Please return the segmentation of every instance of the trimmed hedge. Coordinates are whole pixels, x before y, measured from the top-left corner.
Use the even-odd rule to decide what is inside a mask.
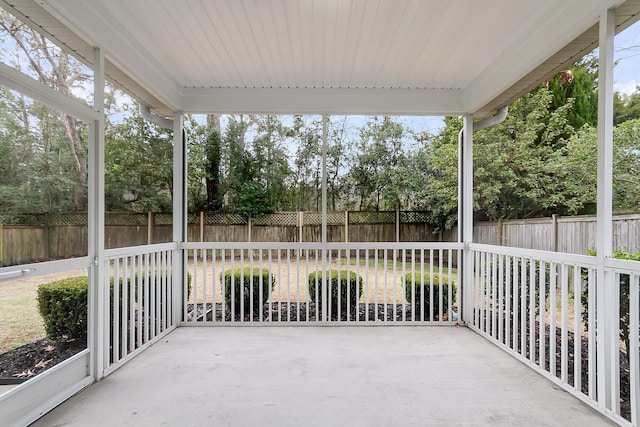
[[[433,319],[430,314],[432,305],[430,298],[431,279],[430,274],[425,273],[424,277],[419,273],[409,273],[404,277],[405,289],[405,296],[410,305],[416,320],[436,320],[439,313],[439,308],[440,294],[442,291],[443,309],[443,314],[448,313],[449,307],[449,285],[447,277],[441,277],[437,274],[433,274]],[[451,285],[452,295],[452,301],[455,301],[457,289],[454,281]],[[424,319],[422,319],[422,306],[424,306]],[[415,301],[412,300],[415,295]]]
[[[254,267],[252,270],[250,267],[238,268],[233,269],[233,290],[235,315],[241,314],[241,307],[244,307],[244,315],[249,314],[251,310],[251,304],[253,301],[253,314],[258,314],[260,307],[264,305],[267,301],[275,283],[275,278],[270,272],[268,268],[264,268]],[[230,311],[232,307],[232,270],[230,269],[221,274],[221,281],[224,285],[225,299],[226,305]],[[260,294],[260,284],[262,281],[262,294]]]
[[[334,269],[329,271],[329,275],[330,279],[327,284],[329,292],[328,302],[334,315],[337,315],[339,306],[342,313],[346,314],[348,305],[351,309],[351,313],[356,313],[358,303],[363,291],[363,282],[362,277],[353,271],[343,270],[338,271]],[[317,271],[310,274],[308,280],[310,297],[312,302],[316,303],[316,283],[318,287],[317,292],[319,301],[322,301],[322,289],[323,271]],[[319,311],[321,311],[321,304],[317,304]]]
[[[77,276],[39,285],[37,293],[37,302],[39,311],[43,319],[47,337],[54,340],[87,340],[87,310],[88,278],[84,276]],[[137,302],[138,292],[138,286],[127,287],[127,295],[131,298],[132,290]],[[114,281],[111,277],[110,284],[111,304],[113,304],[113,291]],[[191,292],[191,275],[187,274],[189,296]],[[119,294],[121,303],[123,296],[123,291]],[[137,285],[137,276],[134,276],[134,284]],[[122,286],[122,277],[119,282]]]
[[[81,276],[59,280],[39,286],[37,293],[38,309],[44,321],[45,331],[50,339],[70,339],[87,340],[87,303],[88,281],[87,277]]]

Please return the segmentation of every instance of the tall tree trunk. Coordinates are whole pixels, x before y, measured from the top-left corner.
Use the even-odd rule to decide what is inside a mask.
[[[222,207],[222,198],[220,192],[220,174],[221,156],[222,152],[221,147],[222,143],[220,125],[220,115],[211,114],[207,116],[207,127],[209,134],[206,141],[205,154],[206,158],[205,165],[205,181],[207,197],[207,210],[212,211],[219,211]]]
[[[70,151],[74,165],[74,197],[73,195],[74,209],[77,211],[85,211],[87,208],[87,160],[84,146],[80,138],[75,119],[71,116],[65,114],[63,118]]]

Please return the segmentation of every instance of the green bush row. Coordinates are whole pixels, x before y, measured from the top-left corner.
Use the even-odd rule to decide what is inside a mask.
[[[410,305],[416,320],[434,320],[439,314],[440,295],[442,294],[442,308],[443,313],[448,313],[449,309],[449,288],[452,291],[451,300],[455,301],[457,289],[454,281],[449,287],[448,277],[433,274],[433,282],[431,282],[431,274],[427,273],[423,275],[420,273],[408,273],[405,277],[404,281],[405,285],[405,296]],[[431,285],[433,285],[433,301],[431,301]],[[422,319],[422,307],[424,307],[424,319]],[[433,306],[433,318],[431,318],[431,309]]]

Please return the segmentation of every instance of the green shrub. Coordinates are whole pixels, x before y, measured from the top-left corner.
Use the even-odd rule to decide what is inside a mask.
[[[69,339],[86,340],[87,334],[87,310],[88,278],[84,276],[78,276],[40,285],[37,292],[37,302],[39,311],[43,319],[46,333],[50,339]],[[133,292],[135,302],[138,296],[138,286],[126,287],[127,294],[130,299]],[[113,311],[113,292],[114,278],[110,279],[111,306]],[[191,274],[187,275],[189,295],[191,291]],[[121,290],[119,294],[120,303],[122,303],[123,291]],[[134,276],[134,282],[137,286],[137,276]],[[122,286],[122,277],[118,280]]]
[[[45,330],[49,339],[69,339],[86,340],[87,334],[87,301],[88,281],[87,277],[81,276],[59,280],[39,286],[37,293],[38,309],[44,321]]]
[[[405,296],[410,305],[416,320],[434,320],[439,314],[439,309],[440,293],[442,293],[443,313],[448,313],[449,309],[449,285],[448,278],[437,274],[433,274],[433,306],[430,299],[431,295],[430,289],[431,285],[431,275],[426,273],[423,277],[421,273],[409,273],[404,277],[405,289]],[[455,282],[452,282],[451,287],[452,292],[451,299],[455,302],[456,292],[456,287]],[[424,311],[425,319],[422,319],[422,308],[424,305]],[[433,314],[434,318],[431,318],[431,307],[433,307]]]
[[[330,305],[332,314],[337,315],[339,306],[342,313],[347,313],[347,307],[350,306],[351,313],[355,313],[363,288],[362,277],[352,271],[344,270],[339,271],[334,269],[329,271],[329,275],[330,279],[327,284],[329,292],[328,304]],[[316,285],[318,286],[317,291],[317,299],[322,302],[322,289],[323,271],[318,271],[310,274],[308,280],[310,297],[312,302],[316,303]],[[322,305],[316,304],[320,311]]]
[[[221,276],[221,280],[224,284],[225,300],[227,306],[231,311],[232,305],[232,283],[233,285],[234,307],[236,315],[241,313],[241,307],[244,307],[244,313],[249,314],[251,310],[251,305],[253,301],[253,314],[259,313],[259,308],[266,303],[275,283],[275,278],[270,272],[268,268],[260,268],[256,267],[252,269],[249,267],[233,269],[233,276],[231,269],[225,271]],[[262,294],[260,294],[260,283],[262,283]]]

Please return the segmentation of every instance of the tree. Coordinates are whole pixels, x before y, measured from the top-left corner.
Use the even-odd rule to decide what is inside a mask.
[[[640,118],[640,94],[638,86],[635,92],[629,95],[617,93],[619,92],[614,93],[614,125],[618,125],[626,121]]]
[[[47,40],[44,36],[33,30],[6,12],[0,12],[0,32],[12,39],[15,43],[16,50],[12,62],[19,69],[32,75],[41,82],[67,96],[73,96],[73,89],[81,88],[88,78],[88,74],[81,64]],[[81,124],[72,115],[56,112],[56,116],[63,124],[68,143],[68,150],[72,161],[73,181],[73,202],[75,210],[84,211],[87,207],[87,155],[86,138],[82,138],[86,132]],[[22,61],[26,61],[28,65],[22,67]]]
[[[172,152],[172,132],[148,122],[139,113],[136,107],[129,109],[131,115],[118,124],[111,126],[105,137],[105,189],[107,210],[124,210],[142,212],[171,212],[173,191]]]
[[[351,182],[359,200],[359,209],[373,209],[377,211],[383,208],[395,209],[400,207],[402,202],[401,194],[403,190],[399,169],[406,165],[406,156],[403,149],[406,135],[406,131],[400,123],[386,116],[370,118],[360,132],[360,140],[357,145],[357,153],[350,174]]]
[[[423,178],[421,185],[414,189],[417,199],[416,204],[419,209],[423,209],[429,211],[429,221],[436,231],[453,228],[457,222],[458,198],[458,134],[462,126],[462,119],[448,116],[445,120],[445,126],[441,132],[435,136],[424,134],[420,137],[423,145],[416,155],[415,162],[415,170],[420,171]]]
[[[557,75],[549,81],[548,89],[553,93],[550,109],[555,110],[566,105],[571,101],[571,107],[567,113],[567,123],[574,129],[579,129],[586,124],[593,126],[597,126],[597,115],[598,109],[597,92],[598,60],[596,56],[592,55],[588,55],[569,69],[570,74],[563,72]]]

